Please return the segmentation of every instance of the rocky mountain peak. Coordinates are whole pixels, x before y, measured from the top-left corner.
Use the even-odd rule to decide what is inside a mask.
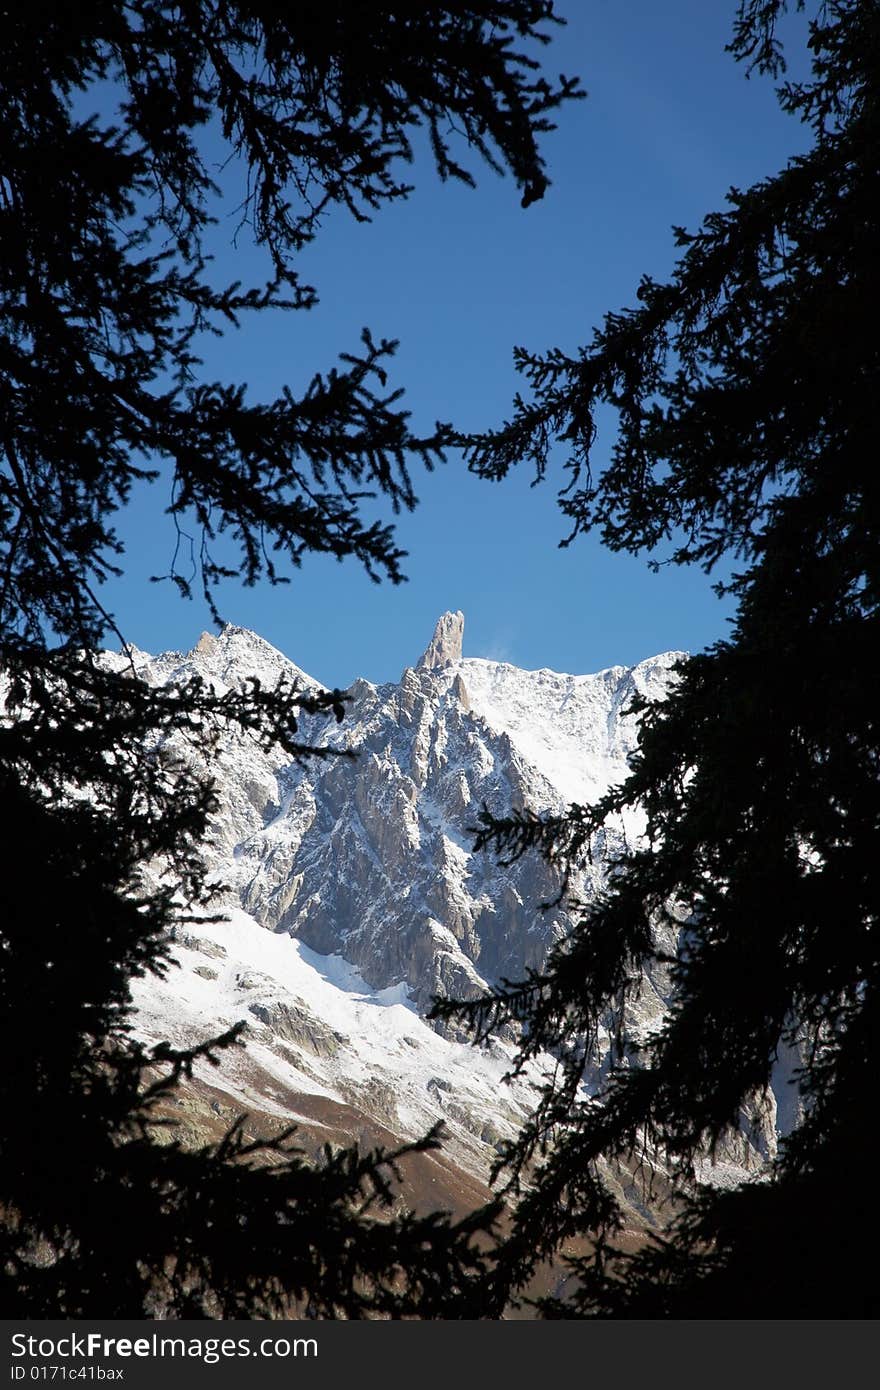
[[[464,625],[464,614],[460,611],[444,613],[438,620],[430,643],[418,662],[415,669],[428,670],[438,670],[456,663],[462,659],[462,645]]]
[[[216,636],[204,630],[192,651],[193,658],[200,656],[209,659],[216,650],[217,642]]]
[[[203,852],[212,881],[224,886],[204,923],[195,915],[174,947],[180,971],[134,983],[141,1039],[186,1047],[240,1021],[247,1023],[247,1049],[225,1059],[221,1071],[206,1064],[196,1078],[231,1105],[289,1120],[315,1119],[316,1145],[334,1137],[328,1120],[339,1119],[339,1137],[413,1138],[442,1119],[455,1163],[470,1174],[482,1175],[528,1114],[544,1062],[508,1086],[514,1041],[506,1034],[474,1050],[452,1030],[435,1030],[424,1017],[436,995],[471,999],[497,983],[544,967],[548,953],[573,930],[572,899],[587,904],[604,888],[606,869],[644,831],[643,816],[627,812],[594,836],[589,862],[575,870],[564,901],[558,869],[534,854],[509,863],[474,848],[476,809],[560,814],[570,802],[589,803],[626,775],[639,727],[629,712],[633,694],[662,699],[675,678],[676,653],[586,676],[535,670],[462,654],[463,614],[443,614],[422,659],[396,683],[354,682],[343,723],[318,715],[303,719],[303,742],[357,754],[354,758],[299,759],[234,729],[214,746],[203,769],[185,733],[170,736],[164,747],[213,780],[216,802]],[[152,685],[199,675],[221,691],[257,678],[265,690],[284,680],[310,687],[312,680],[270,643],[240,627],[202,637],[189,654],[137,655],[137,671]],[[648,973],[627,1022],[635,1038],[655,1026],[665,1007],[669,981],[662,966]],[[601,1048],[584,1077],[588,1089],[603,1066]],[[776,1110],[761,1126],[770,1153]]]

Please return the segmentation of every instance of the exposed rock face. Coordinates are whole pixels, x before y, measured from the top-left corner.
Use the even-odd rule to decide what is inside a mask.
[[[217,638],[212,634],[204,631],[194,649],[194,653],[209,660],[216,647]]]
[[[453,694],[463,712],[468,713],[471,709],[470,699],[464,682],[460,674],[455,677],[453,682],[452,689]]]
[[[338,1053],[340,1044],[346,1042],[346,1038],[318,1020],[306,1009],[280,1000],[267,1004],[257,1002],[249,1006],[250,1013],[261,1022],[269,1026],[276,1037],[295,1044],[320,1057],[335,1057]]]
[[[461,660],[464,624],[464,614],[460,611],[444,613],[437,622],[431,642],[417,663],[417,670],[440,670]]]

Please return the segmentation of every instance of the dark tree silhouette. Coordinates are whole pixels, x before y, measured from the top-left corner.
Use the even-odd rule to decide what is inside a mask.
[[[627,782],[595,805],[553,818],[484,819],[479,840],[509,857],[536,848],[563,867],[586,856],[606,818],[637,804],[648,814],[645,844],[613,863],[607,888],[542,974],[502,988],[469,1012],[480,1033],[507,1018],[526,1023],[523,1057],[548,1047],[560,1052],[560,1074],[507,1158],[514,1189],[526,1165],[537,1164],[495,1276],[495,1310],[524,1285],[536,1263],[577,1235],[593,1236],[596,1253],[575,1263],[577,1290],[567,1303],[545,1303],[547,1315],[865,1317],[877,1314],[877,1214],[871,1186],[871,1118],[878,1065],[878,753],[880,617],[880,495],[877,470],[880,9],[874,0],[829,0],[809,20],[809,75],[778,87],[780,104],[813,132],[810,151],[746,191],[731,190],[726,211],[708,216],[697,234],[676,233],[682,254],[670,283],[642,280],[637,309],[610,315],[581,355],[516,353],[531,390],[502,430],[470,439],[472,468],[497,479],[525,458],[544,476],[555,440],[565,442],[571,477],[560,501],[577,534],[596,527],[610,547],[712,568],[725,559],[737,570],[725,586],[739,605],[730,637],[684,663],[668,701],[642,707],[640,742]],[[782,1145],[767,1180],[724,1192],[693,1186],[695,1163],[733,1132],[751,1098],[765,1090],[781,1046],[797,1048],[806,1119]],[[682,1202],[664,1235],[634,1257],[619,1252],[620,1211],[600,1166],[648,1153],[669,1163]],[[735,57],[776,78],[785,70],[777,28],[785,0],[741,0],[730,47]],[[637,1048],[619,1022],[646,966],[659,961],[671,970],[671,1004],[661,1031]],[[608,1018],[614,1020],[607,1085],[588,1103],[579,1091],[585,1048]],[[591,472],[597,404],[616,407],[619,429],[609,464]]]
[[[167,968],[169,931],[185,910],[208,904],[198,852],[212,791],[150,753],[171,728],[204,746],[230,721],[305,757],[295,735],[303,698],[294,688],[221,698],[199,685],[156,691],[96,658],[114,624],[98,593],[122,554],[112,520],[136,484],[165,468],[173,481],[170,511],[181,537],[191,532],[197,569],[213,611],[217,582],[228,574],[280,583],[309,551],[356,557],[373,576],[402,577],[391,528],[362,518],[362,498],[380,493],[397,509],[415,503],[408,467],[440,458],[451,428],[415,435],[385,374],[395,344],[370,337],[297,396],[252,403],[242,385],[202,378],[199,336],[235,326],[244,314],[306,307],[316,299],[293,263],[333,207],[363,220],[410,190],[400,177],[420,127],[441,179],[474,180],[460,158],[469,151],[514,176],[524,205],[542,196],[547,182],[536,141],[577,83],[547,81],[533,56],[555,19],[548,0],[487,0],[406,5],[347,0],[279,6],[265,0],[87,0],[74,6],[9,3],[2,13],[0,221],[0,665],[3,671],[0,778],[5,815],[0,922],[0,1109],[0,1281],[6,1315],[29,1316],[270,1315],[297,1305],[329,1317],[451,1309],[481,1261],[471,1241],[475,1222],[453,1226],[443,1217],[389,1219],[395,1155],[342,1153],[317,1169],[304,1164],[291,1136],[251,1145],[237,1128],[221,1145],[187,1153],[160,1121],[161,1103],[199,1056],[236,1044],[230,1035],[189,1054],[146,1054],[130,1036],[128,983],[135,974]],[[211,177],[220,151],[231,160],[223,181],[240,172],[240,227],[267,251],[265,285],[216,284],[205,237],[223,200]],[[219,561],[214,542],[223,535],[240,549],[240,564]],[[163,865],[160,889],[146,888],[142,867]],[[191,575],[172,566],[172,579],[188,593]],[[337,691],[317,703],[342,711]]]

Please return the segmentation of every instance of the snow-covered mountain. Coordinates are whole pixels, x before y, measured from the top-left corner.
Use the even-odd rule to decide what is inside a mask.
[[[424,1017],[436,993],[471,998],[494,979],[522,977],[572,925],[565,907],[540,910],[559,890],[552,869],[532,855],[506,867],[471,849],[477,809],[555,809],[594,798],[625,774],[637,731],[626,709],[634,693],[663,698],[679,652],[581,677],[462,656],[463,616],[444,614],[424,655],[393,684],[354,683],[341,725],[331,715],[306,717],[299,733],[305,742],[354,751],[357,757],[294,762],[237,732],[220,745],[209,769],[220,799],[206,852],[211,871],[224,885],[228,921],[189,926],[176,943],[179,972],[135,983],[140,1032],[149,1041],[194,1042],[244,1018],[247,1046],[201,1074],[203,1097],[220,1117],[244,1108],[281,1122],[300,1121],[314,1138],[413,1138],[442,1118],[449,1134],[447,1157],[461,1176],[484,1177],[500,1139],[514,1135],[530,1106],[541,1067],[511,1084],[502,1082],[514,1051],[508,1039],[479,1050],[426,1024]],[[217,638],[205,634],[190,654],[136,655],[138,673],[153,684],[197,674],[221,691],[255,677],[268,689],[284,676],[314,687],[312,679],[254,633],[228,626]],[[636,1022],[649,1023],[662,1010],[662,982],[646,982]],[[602,879],[601,853],[573,888],[588,901]],[[634,822],[605,830],[605,854],[640,829]],[[174,755],[194,757],[182,740]]]
[[[624,712],[633,693],[662,696],[678,653],[585,677],[522,671],[510,665],[461,656],[463,617],[447,613],[422,659],[393,685],[355,681],[341,726],[331,715],[305,718],[300,734],[307,743],[355,751],[358,758],[290,763],[282,753],[266,755],[255,741],[230,734],[209,769],[221,798],[209,849],[212,867],[234,890],[234,901],[264,927],[286,933],[323,955],[341,954],[375,990],[402,985],[422,1012],[436,993],[472,994],[490,979],[514,976],[543,961],[548,945],[570,929],[565,911],[541,912],[539,904],[556,895],[558,884],[547,867],[532,857],[506,869],[471,851],[472,827],[481,804],[501,814],[511,808],[554,809],[594,798],[625,774],[636,728]],[[317,683],[253,633],[228,626],[217,640],[206,634],[189,655],[138,656],[138,673],[153,683],[198,674],[221,691],[256,676],[267,689],[285,675],[307,688]],[[638,828],[610,828],[610,840]],[[588,878],[580,887],[589,896],[596,884]]]

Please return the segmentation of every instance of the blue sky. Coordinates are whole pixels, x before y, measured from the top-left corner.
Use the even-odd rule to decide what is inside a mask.
[[[309,313],[259,315],[239,332],[208,342],[204,354],[208,377],[247,382],[252,400],[272,399],[286,382],[296,392],[358,342],[361,328],[401,340],[391,382],[404,387],[415,427],[429,430],[437,417],[469,429],[496,425],[507,415],[518,383],[511,357],[513,345],[577,350],[606,312],[632,304],[641,273],[665,276],[674,262],[672,224],[696,227],[702,215],[721,206],[730,185],[746,185],[779,167],[805,140],[800,128],[778,111],[771,82],[746,74],[724,51],[734,11],[734,1],[560,0],[556,9],[569,20],[544,55],[549,71],[579,74],[589,98],[560,111],[558,128],[544,143],[553,184],[542,202],[522,211],[513,181],[476,166],[477,190],[438,183],[427,159],[414,167],[415,194],[363,227],[339,211],[301,258],[302,275],[318,289],[321,303]],[[526,468],[500,485],[479,481],[452,455],[444,467],[414,480],[421,506],[398,521],[398,543],[408,552],[406,585],[374,585],[357,565],[313,557],[281,588],[223,585],[218,603],[226,620],[254,628],[321,681],[345,687],[355,676],[392,680],[423,651],[439,613],[460,607],[466,615],[465,654],[582,673],[674,648],[696,651],[724,633],[729,613],[702,572],[667,567],[654,575],[644,559],[610,554],[591,536],[560,550],[566,527],[555,502],[562,472],[535,489]],[[128,639],[149,650],[187,649],[212,622],[202,600],[182,601],[170,584],[149,585],[149,575],[167,570],[174,545],[166,488],[160,483],[136,500],[118,527],[127,548],[125,580],[106,586],[103,596]],[[233,217],[216,234],[218,268],[231,279],[260,273],[255,252],[232,242]]]

